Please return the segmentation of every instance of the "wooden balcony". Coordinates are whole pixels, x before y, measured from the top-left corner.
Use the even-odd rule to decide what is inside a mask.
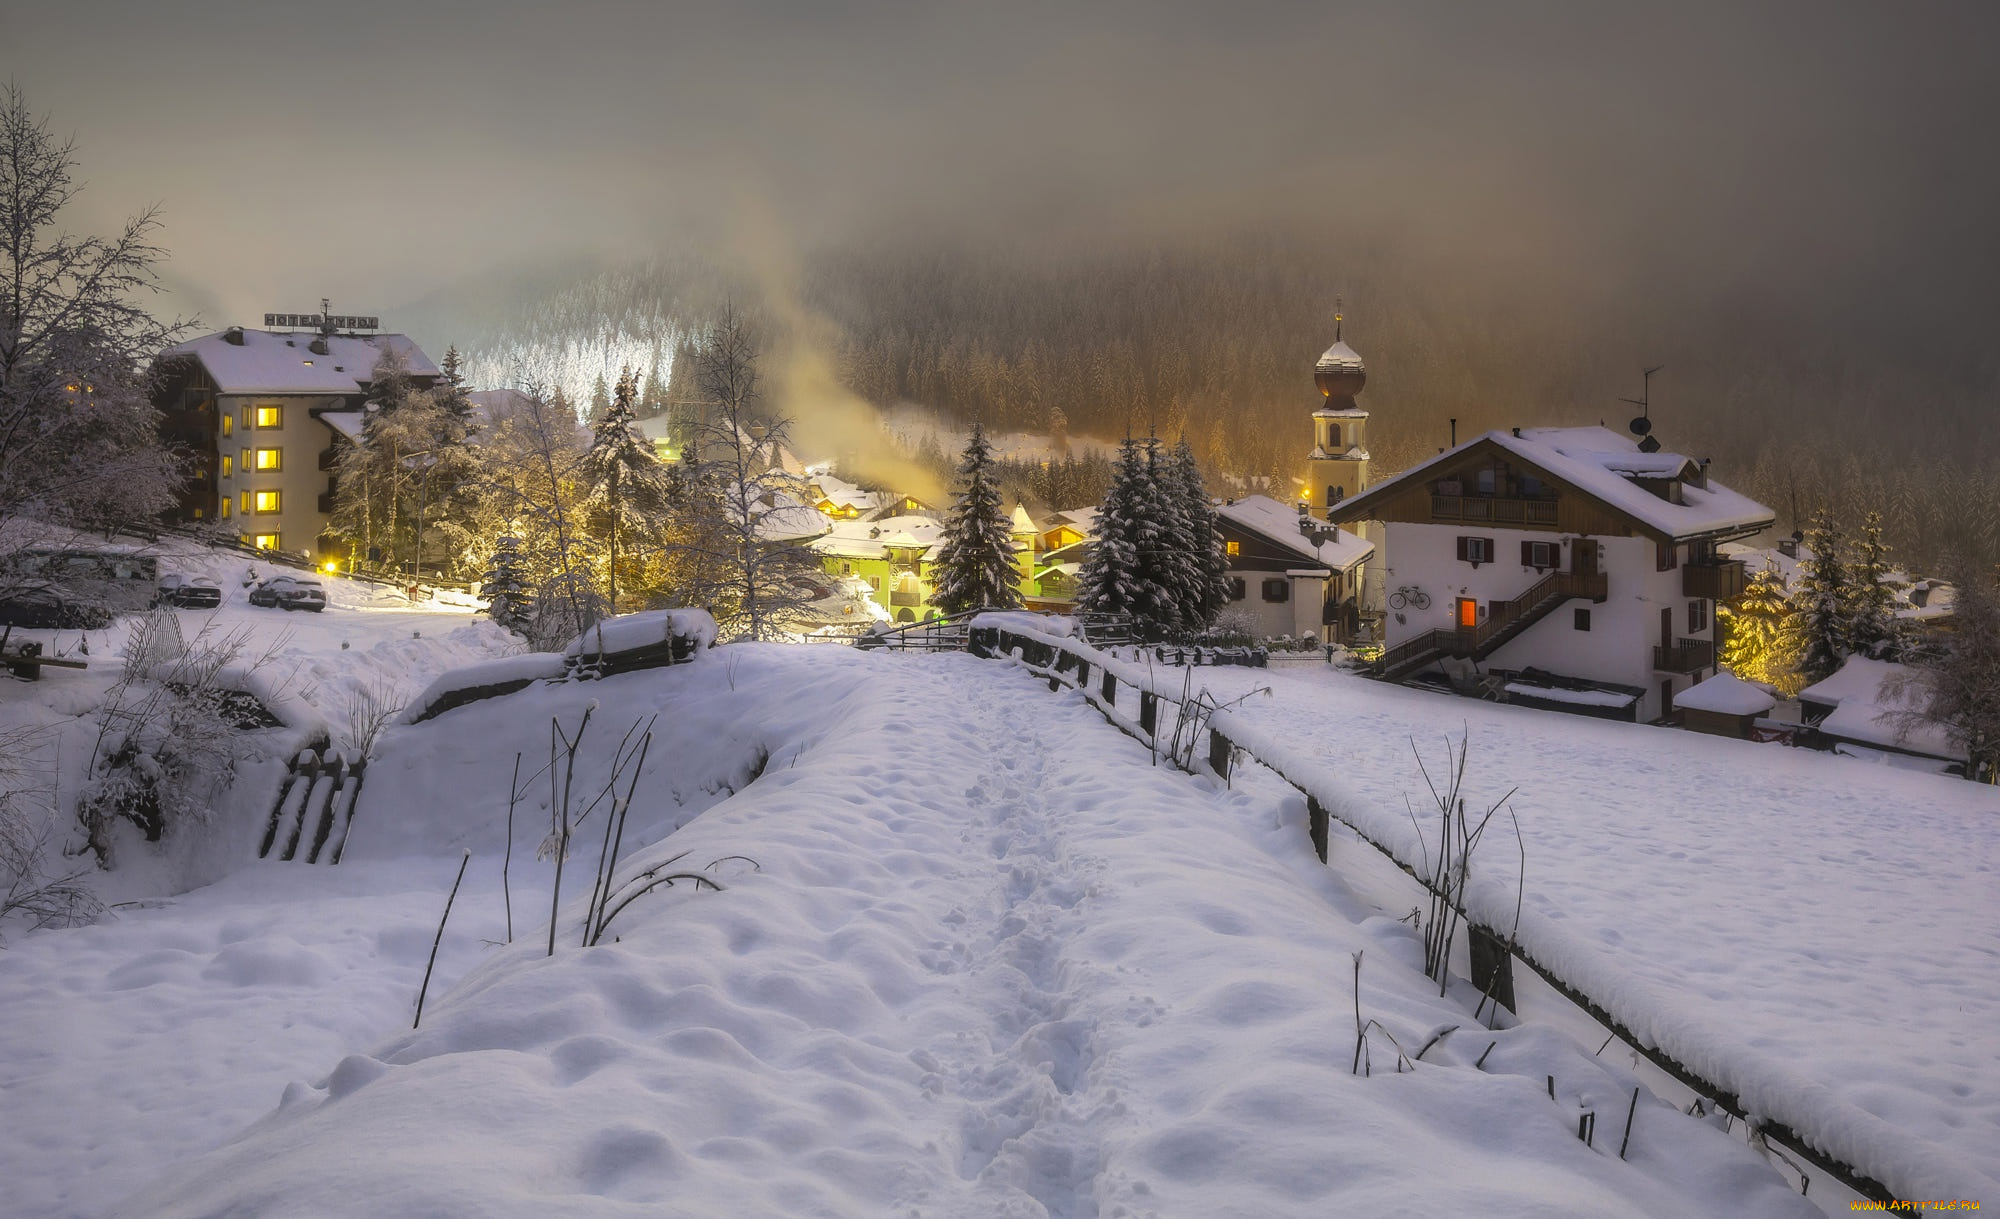
[[[1741,595],[1747,586],[1748,580],[1745,563],[1739,560],[1715,560],[1698,564],[1691,563],[1683,566],[1683,595],[1723,601],[1733,600]]]
[[[318,455],[318,470],[323,471],[330,471],[336,468],[339,453],[334,447],[329,447],[320,451]]]
[[[1555,500],[1502,498],[1485,496],[1443,495],[1434,493],[1431,497],[1432,518],[1438,521],[1516,525],[1554,528],[1557,523]]]
[[[1713,666],[1715,654],[1713,643],[1707,640],[1679,639],[1671,646],[1655,645],[1654,650],[1654,668],[1658,671],[1683,674],[1695,673]]]

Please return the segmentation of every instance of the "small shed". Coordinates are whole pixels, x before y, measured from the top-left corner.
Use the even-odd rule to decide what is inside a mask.
[[[1750,739],[1755,722],[1774,708],[1777,700],[1769,690],[1757,684],[1745,681],[1727,672],[1719,672],[1674,698],[1674,705],[1683,715],[1683,726],[1692,731],[1741,739]]]

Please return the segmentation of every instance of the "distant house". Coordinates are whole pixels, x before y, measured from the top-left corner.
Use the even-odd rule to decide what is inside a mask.
[[[1928,760],[1940,767],[1964,768],[1966,751],[1954,743],[1944,725],[1928,720],[1913,720],[1909,713],[1919,706],[1915,692],[1898,686],[1907,673],[1906,665],[1850,655],[1837,672],[1800,692],[1798,698],[1805,720],[1816,727],[1818,743],[1836,752],[1860,756],[1895,755]]]
[[[829,529],[810,545],[830,575],[856,578],[868,584],[872,600],[886,609],[891,621],[913,624],[937,613],[930,600],[934,591],[933,566],[943,540],[943,523],[930,516],[895,516],[877,520],[833,519]]]
[[[194,472],[171,519],[232,521],[246,542],[264,549],[310,552],[323,559],[345,554],[341,543],[327,532],[334,488],[332,465],[337,443],[360,437],[365,403],[382,361],[397,358],[416,389],[430,388],[440,377],[439,369],[414,342],[401,334],[359,333],[377,319],[320,315],[272,315],[286,324],[263,330],[235,327],[171,346],[159,358],[154,404],[161,413],[163,434],[194,454]]]
[[[1362,566],[1375,549],[1373,544],[1348,531],[1335,529],[1326,541],[1316,544],[1300,531],[1300,510],[1263,495],[1251,495],[1217,508],[1217,525],[1229,563],[1230,608],[1250,613],[1260,637],[1317,635],[1330,643],[1350,640],[1359,620],[1356,607]]]
[[[1095,523],[1100,509],[1089,507],[1050,512],[1038,520],[1017,505],[1014,515],[1013,535],[1022,572],[1022,590],[1025,607],[1040,612],[1063,614],[1074,609],[1082,564],[1095,537]]]
[[[1499,430],[1474,438],[1329,508],[1327,518],[1338,524],[1382,521],[1387,609],[1382,675],[1399,680],[1439,668],[1467,680],[1479,671],[1504,676],[1533,670],[1610,689],[1634,691],[1632,715],[1647,722],[1671,712],[1676,694],[1715,669],[1714,608],[1743,591],[1744,563],[1718,555],[1719,544],[1753,535],[1773,523],[1771,510],[1709,478],[1705,463],[1675,453],[1644,451],[1631,439],[1600,427]]]

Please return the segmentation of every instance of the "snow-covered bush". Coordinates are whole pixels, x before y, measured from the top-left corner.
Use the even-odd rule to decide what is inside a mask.
[[[54,873],[48,870],[53,824],[53,785],[47,778],[51,771],[41,757],[53,749],[53,733],[33,725],[25,725],[0,734],[0,933],[10,919],[19,916],[32,927],[69,926],[92,921],[102,908],[85,883],[86,868]]]
[[[270,664],[268,654],[239,665],[248,634],[239,632],[217,638],[198,636],[179,659],[145,668],[131,660],[100,711],[99,734],[76,815],[100,864],[110,864],[115,829],[121,821],[135,826],[148,842],[158,842],[174,825],[204,822],[233,780],[245,747],[244,729],[271,724],[270,703],[286,702],[260,672]]]

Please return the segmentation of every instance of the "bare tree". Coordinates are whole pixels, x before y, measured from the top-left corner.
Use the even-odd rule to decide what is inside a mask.
[[[697,353],[697,378],[707,409],[683,474],[681,536],[670,540],[666,547],[698,559],[718,575],[712,609],[725,633],[742,638],[780,640],[818,623],[812,604],[825,596],[823,573],[815,556],[802,543],[824,528],[811,504],[802,478],[782,466],[791,420],[762,413],[758,368],[760,341],[746,318],[732,306],[726,307]]]
[[[115,238],[78,237],[55,229],[58,213],[76,196],[74,144],[51,135],[46,119],[35,117],[17,86],[0,89],[0,527],[19,516],[100,528],[150,516],[169,505],[177,484],[175,463],[161,440],[148,392],[147,363],[182,327],[160,323],[133,297],[158,288],[153,266],[164,254],[152,241],[159,227],[157,209],[141,211]]]
[[[534,617],[524,625],[532,645],[543,651],[559,647],[596,619],[603,603],[588,565],[582,529],[586,495],[577,478],[577,464],[584,450],[574,411],[560,392],[532,384],[525,387],[521,408],[491,421],[481,437],[480,523],[475,532],[494,537],[519,537],[522,576],[533,591]]]

